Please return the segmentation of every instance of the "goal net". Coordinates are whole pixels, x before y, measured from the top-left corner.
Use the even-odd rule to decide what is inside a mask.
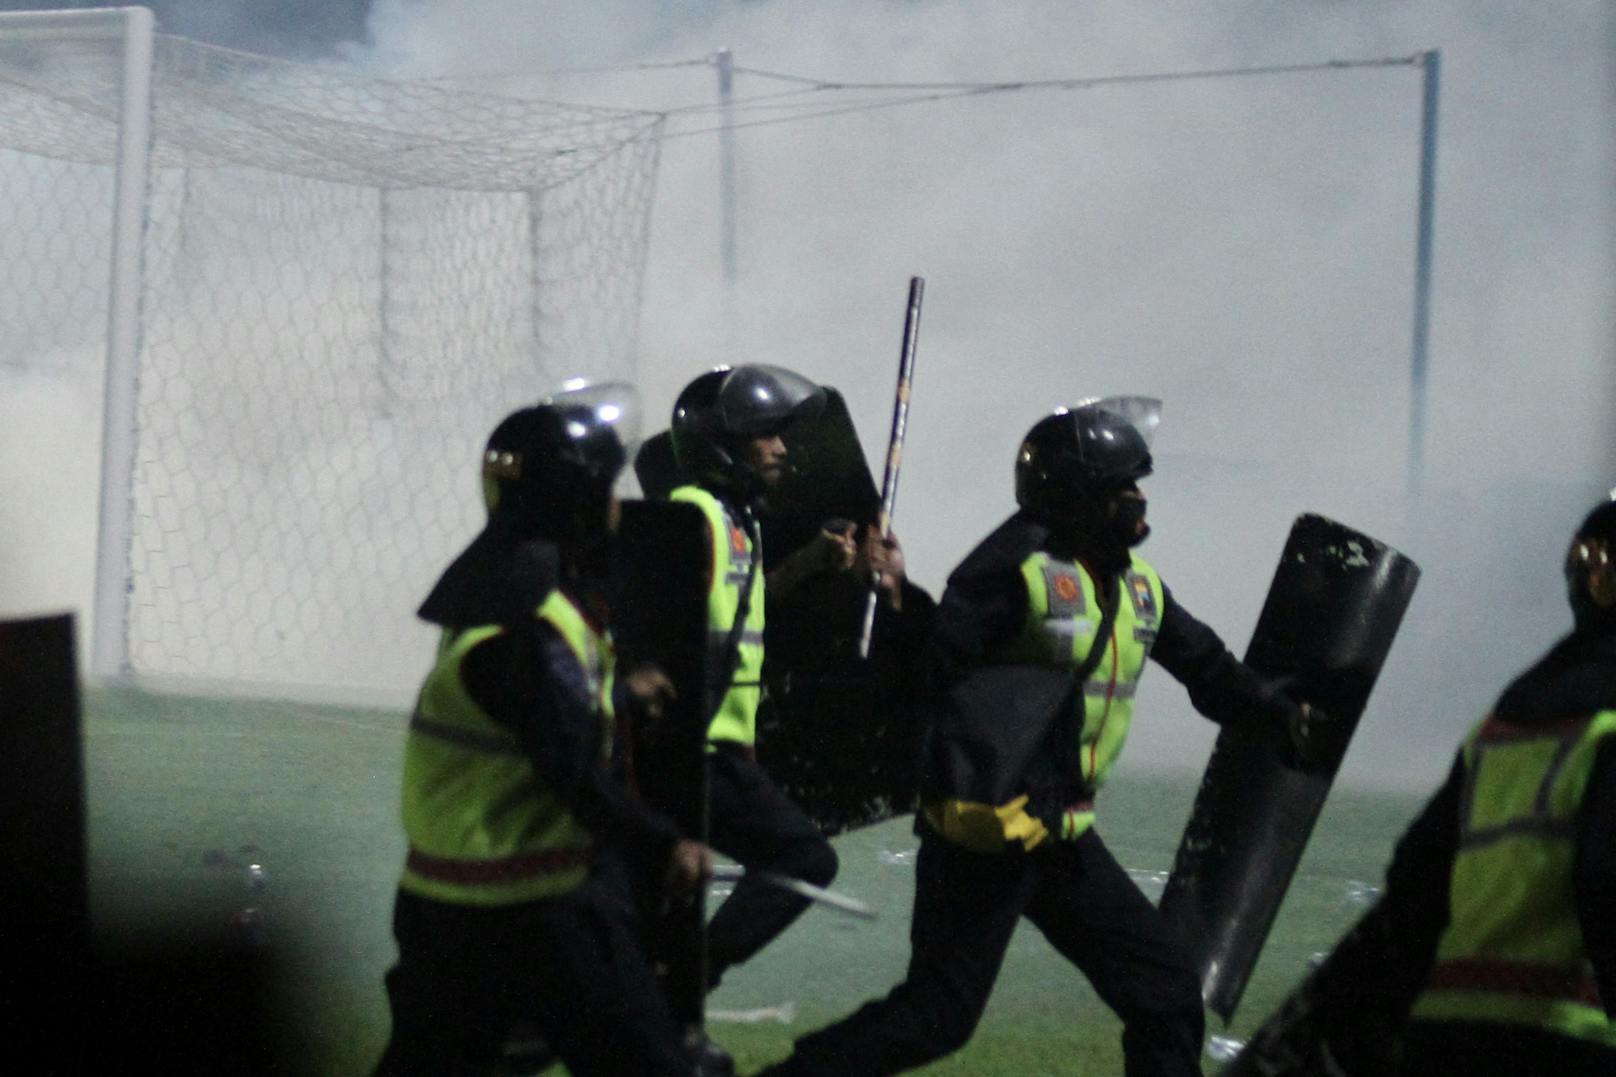
[[[481,440],[499,417],[569,376],[631,378],[661,115],[499,97],[245,55],[155,33],[142,8],[116,12],[0,17],[0,364],[104,382],[106,419],[93,669],[265,683],[398,688],[416,678],[432,641],[412,612],[437,572],[482,523],[475,464]]]

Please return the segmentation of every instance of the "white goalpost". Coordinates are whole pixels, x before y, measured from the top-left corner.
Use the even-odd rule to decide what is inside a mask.
[[[662,115],[557,104],[363,77],[345,68],[285,63],[156,33],[146,8],[0,14],[0,365],[101,385],[104,426],[91,668],[98,675],[125,673],[292,685],[397,686],[417,675],[431,636],[413,622],[413,607],[447,559],[481,524],[473,461],[492,422],[568,375],[631,378]]]

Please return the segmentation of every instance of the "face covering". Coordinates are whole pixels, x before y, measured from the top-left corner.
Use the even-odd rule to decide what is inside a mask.
[[[1138,546],[1149,536],[1150,528],[1146,522],[1147,502],[1143,497],[1129,496],[1118,496],[1113,500],[1108,522],[1108,528],[1111,538],[1125,549]]]

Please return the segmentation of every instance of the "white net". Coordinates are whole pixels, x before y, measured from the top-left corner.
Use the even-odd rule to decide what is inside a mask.
[[[282,683],[396,686],[415,677],[431,640],[411,615],[435,574],[481,523],[474,461],[482,439],[501,415],[575,373],[630,380],[661,115],[511,99],[268,60],[159,35],[155,43],[150,175],[142,247],[137,413],[126,629],[128,661],[134,672]],[[105,348],[121,43],[68,36],[9,36],[0,28],[0,363],[42,371],[99,369]]]

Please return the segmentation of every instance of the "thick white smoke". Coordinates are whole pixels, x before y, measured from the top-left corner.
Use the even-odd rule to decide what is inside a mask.
[[[1151,496],[1156,535],[1146,549],[1186,605],[1243,650],[1291,517],[1307,509],[1338,517],[1402,549],[1424,565],[1426,577],[1348,765],[1358,777],[1434,781],[1452,744],[1508,678],[1568,624],[1556,570],[1569,527],[1616,477],[1613,224],[1612,9],[1598,0],[1532,5],[1451,1],[1218,5],[974,3],[958,0],[679,3],[376,0],[368,44],[348,57],[389,75],[452,77],[507,92],[660,110],[715,101],[714,70],[699,66],[547,77],[544,70],[695,60],[727,45],[740,66],[846,81],[1024,80],[1400,56],[1441,48],[1443,71],[1424,497],[1405,498],[1420,71],[1411,67],[997,95],[749,128],[737,132],[739,268],[731,329],[719,257],[719,140],[711,133],[669,140],[663,150],[640,337],[640,377],[650,413],[663,412],[687,378],[716,361],[764,360],[794,367],[843,389],[874,459],[884,441],[907,277],[925,275],[928,289],[898,526],[916,579],[936,591],[954,562],[1011,507],[1009,465],[1020,434],[1043,410],[1083,395],[1148,392],[1168,402]],[[1149,678],[1129,760],[1199,766],[1212,734],[1165,675]],[[739,123],[785,115],[755,98],[794,86],[744,73],[736,77]],[[674,131],[713,126],[712,113],[675,120]],[[826,105],[870,95],[818,93]]]
[[[539,79],[532,69],[679,61],[731,47],[738,65],[844,81],[1020,80],[1403,56],[1439,47],[1443,65],[1424,497],[1407,500],[1411,314],[1421,72],[1408,67],[985,97],[746,129],[735,136],[740,181],[734,353],[725,351],[724,288],[718,264],[718,139],[708,133],[665,146],[642,336],[642,377],[653,411],[701,366],[722,359],[780,361],[837,384],[849,397],[872,458],[881,452],[906,277],[922,273],[929,283],[899,522],[915,577],[935,589],[960,555],[1010,507],[1009,463],[1021,431],[1047,407],[1082,396],[1132,390],[1166,398],[1149,552],[1184,602],[1242,649],[1291,517],[1312,509],[1365,529],[1421,561],[1426,576],[1349,764],[1360,778],[1432,780],[1453,742],[1511,674],[1568,624],[1556,568],[1570,526],[1615,476],[1612,228],[1612,11],[1598,2],[1558,2],[1551,13],[1502,3],[977,5],[963,2],[655,5],[518,4],[493,0],[439,6],[384,0],[373,9],[371,61],[402,71],[482,78],[504,89],[655,108],[714,100],[710,67]],[[1166,678],[1152,680],[1130,758],[1198,764],[1210,735]],[[783,115],[745,102],[793,86],[738,75],[739,123]]]

